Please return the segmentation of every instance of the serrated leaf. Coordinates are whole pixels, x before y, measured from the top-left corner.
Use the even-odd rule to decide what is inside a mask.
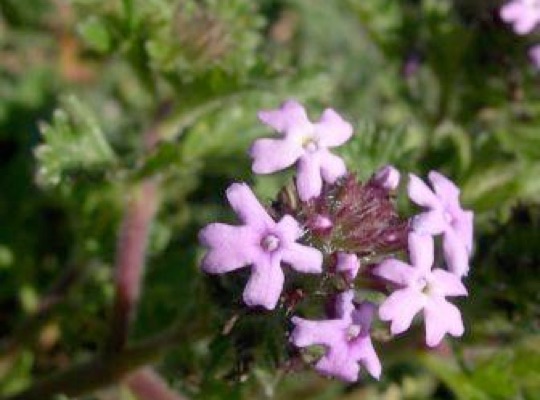
[[[39,164],[37,174],[38,182],[48,185],[56,185],[60,183],[63,174],[73,170],[103,167],[115,161],[115,156],[95,118],[90,110],[74,97],[68,97],[63,102],[63,108],[56,110],[53,115],[53,119],[51,123],[42,124],[41,129],[44,143],[35,148],[35,155]]]
[[[367,179],[378,168],[388,164],[405,165],[409,165],[412,158],[410,155],[411,151],[420,146],[422,141],[417,133],[403,127],[389,130],[382,128],[371,122],[363,121],[356,130],[356,134],[342,149],[337,150],[345,159],[347,163],[354,170],[358,172],[362,178]]]

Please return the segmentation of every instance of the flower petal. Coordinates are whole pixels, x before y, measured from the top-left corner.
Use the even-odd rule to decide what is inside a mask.
[[[450,271],[451,271],[459,276],[467,276],[469,269],[469,255],[465,243],[456,234],[453,230],[447,229],[444,234],[443,239],[443,251],[446,262]]]
[[[322,179],[320,173],[320,163],[317,155],[304,155],[299,159],[298,166],[298,171],[296,183],[299,196],[302,201],[306,201],[312,198],[320,195],[322,188]]]
[[[468,294],[466,289],[461,280],[458,276],[447,271],[437,268],[432,271],[432,277],[433,277],[438,291],[440,291],[442,295],[447,296],[465,296]]]
[[[334,147],[342,145],[349,140],[353,133],[353,128],[351,124],[346,121],[337,113],[332,109],[325,109],[318,123],[315,124],[315,132],[321,144],[327,147]]]
[[[412,229],[416,232],[420,234],[429,235],[437,235],[442,233],[448,226],[448,224],[441,209],[436,208],[430,211],[425,212],[415,216],[412,219]]]
[[[242,222],[253,227],[259,227],[267,228],[275,225],[275,223],[258,200],[248,185],[244,183],[234,183],[227,188],[226,195],[231,206]],[[237,244],[243,242],[237,242]]]
[[[272,311],[276,306],[283,288],[284,279],[284,275],[278,261],[272,259],[268,256],[265,257],[261,257],[256,262],[251,269],[251,275],[246,285],[243,295],[244,302],[249,306],[262,306]]]
[[[374,348],[370,337],[366,336],[359,339],[353,345],[353,358],[359,361],[366,369],[375,379],[379,379],[382,371],[382,367],[379,359],[376,353]]]
[[[442,200],[446,200],[453,201],[457,202],[459,197],[460,191],[456,185],[446,177],[440,173],[436,171],[429,171],[428,178],[430,181],[438,198]]]
[[[354,300],[355,295],[354,290],[348,290],[340,293],[335,299],[334,309],[337,317],[346,322],[349,323],[351,322],[351,315],[355,309]]]
[[[396,284],[405,286],[409,283],[412,278],[416,275],[415,269],[409,265],[402,261],[395,259],[387,259],[373,269],[372,273],[377,276],[381,277],[387,280]]]
[[[324,345],[328,347],[334,346],[341,340],[340,338],[346,328],[346,322],[339,320],[332,320],[314,321],[308,320],[298,317],[293,317],[291,320],[295,326],[291,334],[290,340],[296,347],[304,347],[314,345]]]
[[[301,145],[297,140],[283,139],[273,139],[263,138],[255,140],[249,151],[250,156],[253,160],[252,171],[257,174],[267,174],[282,170],[293,165],[304,152],[304,150]]]
[[[282,260],[290,265],[294,270],[305,273],[322,273],[322,265],[323,257],[321,252],[314,248],[296,243],[293,243],[288,245],[286,249],[283,250],[282,255]]]
[[[410,232],[408,238],[409,257],[411,261],[411,265],[422,271],[430,271],[434,261],[434,241],[432,237],[428,235],[424,235],[412,232]]]
[[[474,215],[473,211],[462,211],[452,225],[456,234],[461,238],[465,245],[470,256],[472,252],[473,245]]]
[[[346,174],[347,170],[344,161],[339,157],[333,154],[326,150],[322,150],[319,152],[321,173],[324,180],[329,183],[333,183],[339,178]]]
[[[348,355],[348,348],[342,345],[340,346],[335,346],[329,349],[328,353],[319,360],[315,366],[315,369],[319,372],[324,375],[335,377],[342,380],[350,382],[354,382],[358,380],[359,368],[360,370],[358,363]]]
[[[260,121],[276,130],[279,133],[287,133],[292,130],[297,131],[308,130],[312,130],[312,125],[309,120],[303,106],[299,103],[293,100],[288,100],[281,105],[279,109],[275,110],[263,110],[258,113],[258,117]]]
[[[416,313],[421,310],[424,305],[424,296],[419,291],[407,288],[394,291],[383,303],[379,309],[379,315],[382,320],[387,321],[391,321],[391,333],[395,335],[403,332],[409,328]]]
[[[514,30],[517,34],[521,35],[525,35],[533,31],[536,26],[539,22],[538,17],[534,12],[524,13],[519,19],[514,20]]]
[[[213,223],[208,225],[199,232],[199,239],[202,245],[209,248],[201,264],[204,271],[217,274],[224,273],[240,268],[252,263],[259,255],[256,245],[258,235],[252,231],[249,227],[243,226],[238,227],[220,223]],[[241,247],[238,243],[242,243]]]
[[[303,235],[303,231],[299,224],[293,217],[289,215],[284,215],[281,219],[276,225],[275,228],[276,231],[284,242],[285,247],[289,243],[295,242],[299,238]]]
[[[460,336],[463,334],[464,330],[463,324],[459,310],[452,304],[448,302],[443,298],[433,298],[428,301],[424,310],[424,314],[426,334],[426,344],[431,347],[437,346],[441,341],[445,334],[448,333],[454,336]]]
[[[512,22],[519,19],[528,12],[523,4],[519,1],[512,1],[500,7],[500,15],[502,20],[506,22]]]
[[[348,280],[354,280],[360,268],[360,263],[357,256],[354,254],[350,254],[342,252],[338,252],[337,256],[337,260],[336,271],[343,273]]]
[[[361,335],[368,335],[372,322],[374,315],[377,310],[377,306],[373,303],[366,301],[358,306],[352,313],[352,321],[353,323],[361,326]]]
[[[420,178],[413,174],[409,174],[409,181],[407,189],[409,198],[415,203],[421,206],[432,208],[441,208],[441,202],[433,192]]]

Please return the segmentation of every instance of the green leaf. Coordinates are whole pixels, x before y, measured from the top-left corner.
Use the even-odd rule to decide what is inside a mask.
[[[78,27],[78,31],[81,36],[86,43],[91,47],[96,50],[103,53],[107,52],[110,48],[111,44],[111,39],[109,33],[105,24],[99,19],[93,16],[82,22]]]
[[[115,160],[115,156],[95,118],[91,111],[72,95],[63,101],[63,108],[58,109],[54,112],[52,124],[44,123],[41,127],[44,143],[38,146],[34,152],[39,164],[37,175],[38,182],[47,185],[56,185],[60,183],[63,174],[76,170],[97,168],[109,165]]]
[[[439,357],[428,354],[420,358],[424,365],[442,381],[449,387],[459,400],[489,400],[490,398],[487,393],[483,392],[480,388],[474,386],[463,372],[453,363]]]
[[[31,381],[32,368],[34,364],[34,355],[29,351],[24,350],[12,358],[6,357],[3,361],[7,363],[0,366],[1,369],[9,366],[9,370],[4,374],[2,370],[0,370],[2,374],[2,380],[0,380],[0,395],[9,395],[18,392],[30,383]]]
[[[422,145],[422,133],[404,127],[392,129],[385,129],[371,122],[363,121],[356,130],[357,132],[347,145],[338,150],[345,159],[347,163],[354,170],[360,174],[361,178],[366,179],[379,168],[387,164],[393,164],[404,167],[409,166],[414,157],[412,152],[417,149]]]

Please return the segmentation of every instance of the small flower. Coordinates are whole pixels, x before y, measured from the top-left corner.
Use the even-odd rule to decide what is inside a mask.
[[[373,183],[389,191],[394,190],[398,187],[400,179],[400,174],[398,170],[394,167],[390,165],[388,165],[379,169],[374,175],[371,179]]]
[[[296,325],[291,335],[291,342],[298,347],[305,347],[313,345],[323,345],[326,349],[325,355],[315,364],[315,369],[322,374],[339,378],[345,381],[353,382],[358,380],[359,368],[358,362],[362,364],[372,376],[378,379],[381,373],[382,367],[373,347],[369,333],[372,319],[375,309],[373,304],[366,302],[357,307],[353,304],[354,293],[352,290],[339,294],[336,304],[337,319],[318,321],[312,321],[297,317],[291,320]]]
[[[529,58],[534,66],[537,70],[540,70],[540,44],[538,44],[533,46],[529,49],[528,54]]]
[[[337,262],[336,271],[342,273],[348,281],[353,281],[358,273],[360,267],[360,263],[357,256],[355,254],[351,254],[339,252],[337,256]]]
[[[472,251],[473,239],[473,211],[462,210],[459,200],[460,191],[453,183],[441,174],[435,171],[430,171],[428,177],[434,189],[434,193],[418,176],[411,174],[408,189],[408,195],[413,202],[429,210],[415,217],[412,222],[412,229],[419,233],[434,235],[443,234],[443,251],[450,270],[460,276],[467,275],[469,268],[469,257]]]
[[[387,280],[401,287],[392,293],[379,308],[379,315],[382,320],[391,322],[391,333],[396,335],[405,331],[409,328],[415,315],[423,309],[426,334],[426,344],[431,347],[438,345],[446,333],[455,336],[461,336],[464,331],[461,315],[457,307],[447,301],[445,297],[454,296],[467,296],[467,291],[457,276],[442,269],[432,269],[434,254],[434,242],[431,236],[409,233],[409,252],[411,263],[410,265],[395,259],[389,259],[384,261],[373,270],[374,274]]]
[[[503,21],[513,24],[513,28],[516,33],[522,35],[530,33],[540,21],[540,0],[512,0],[500,8],[500,15]]]
[[[277,131],[283,137],[278,139],[263,138],[255,141],[250,150],[250,154],[254,161],[252,169],[255,173],[262,174],[272,173],[286,168],[296,163],[298,168],[297,184],[300,197],[304,202],[319,195],[322,188],[322,180],[332,184],[346,173],[346,167],[342,159],[331,153],[328,149],[344,144],[351,136],[353,132],[352,126],[344,120],[332,109],[326,109],[317,123],[310,122],[302,105],[295,101],[286,101],[278,110],[261,111],[258,115],[260,120]]]
[[[251,275],[243,294],[244,302],[249,306],[262,306],[268,309],[274,309],[278,301],[283,287],[284,279],[281,263],[285,262],[297,271],[307,273],[322,273],[322,254],[316,249],[295,242],[302,236],[302,229],[293,217],[286,215],[277,223],[271,218],[246,184],[235,183],[228,188],[226,195],[231,206],[244,225],[235,226],[219,223],[208,224],[199,234],[200,242],[209,249],[202,261],[202,269],[208,273],[221,274],[251,265]]]

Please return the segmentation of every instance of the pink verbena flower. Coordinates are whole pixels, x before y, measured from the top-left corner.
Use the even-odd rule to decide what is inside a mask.
[[[391,322],[391,333],[396,335],[405,331],[409,328],[415,315],[423,309],[427,345],[432,347],[438,345],[446,333],[455,336],[462,336],[464,329],[460,312],[457,307],[447,301],[445,297],[456,296],[467,296],[467,291],[457,276],[442,269],[432,269],[434,258],[434,242],[431,236],[414,233],[409,234],[409,247],[410,265],[396,259],[389,259],[384,261],[373,270],[374,274],[387,280],[401,287],[392,293],[379,308],[379,315],[382,320]]]
[[[513,28],[516,33],[522,35],[530,33],[540,21],[540,0],[512,0],[500,8],[500,15],[503,21],[513,24]]]
[[[435,171],[430,171],[428,177],[434,189],[434,192],[418,177],[410,173],[408,188],[408,195],[413,202],[429,210],[415,217],[412,222],[412,229],[419,233],[434,235],[443,234],[443,249],[446,261],[450,270],[460,276],[467,275],[469,268],[469,257],[472,251],[473,241],[473,212],[462,209],[459,200],[460,191],[451,181],[441,174]]]
[[[297,185],[300,198],[305,201],[320,194],[323,180],[329,183],[333,183],[346,173],[346,167],[342,159],[332,153],[327,149],[344,144],[351,136],[353,132],[352,126],[344,120],[332,109],[326,109],[317,123],[310,122],[302,105],[295,101],[290,100],[286,102],[277,110],[260,111],[258,115],[260,120],[277,131],[282,137],[278,139],[263,138],[255,141],[250,150],[250,154],[254,161],[252,168],[255,173],[266,174],[278,171],[297,163],[298,170],[297,179]]]
[[[340,294],[337,298],[336,305],[337,319],[318,321],[312,321],[297,317],[293,317],[292,321],[295,325],[291,338],[292,343],[298,347],[304,347],[314,345],[323,345],[326,350],[325,355],[315,364],[315,369],[324,375],[336,377],[343,380],[353,382],[358,379],[360,362],[374,378],[379,378],[382,367],[373,347],[369,333],[372,319],[375,309],[373,304],[366,302],[357,307],[353,304],[354,292],[351,290]]]
[[[251,265],[251,275],[243,294],[244,302],[249,306],[261,306],[273,310],[278,302],[285,278],[280,263],[285,262],[297,271],[307,273],[322,273],[322,253],[316,249],[296,243],[302,235],[302,229],[293,217],[286,215],[277,223],[271,218],[246,184],[235,183],[228,188],[226,195],[231,206],[244,225],[235,226],[219,223],[212,223],[203,228],[199,234],[199,241],[209,249],[202,261],[202,269],[208,273],[221,274]]]

